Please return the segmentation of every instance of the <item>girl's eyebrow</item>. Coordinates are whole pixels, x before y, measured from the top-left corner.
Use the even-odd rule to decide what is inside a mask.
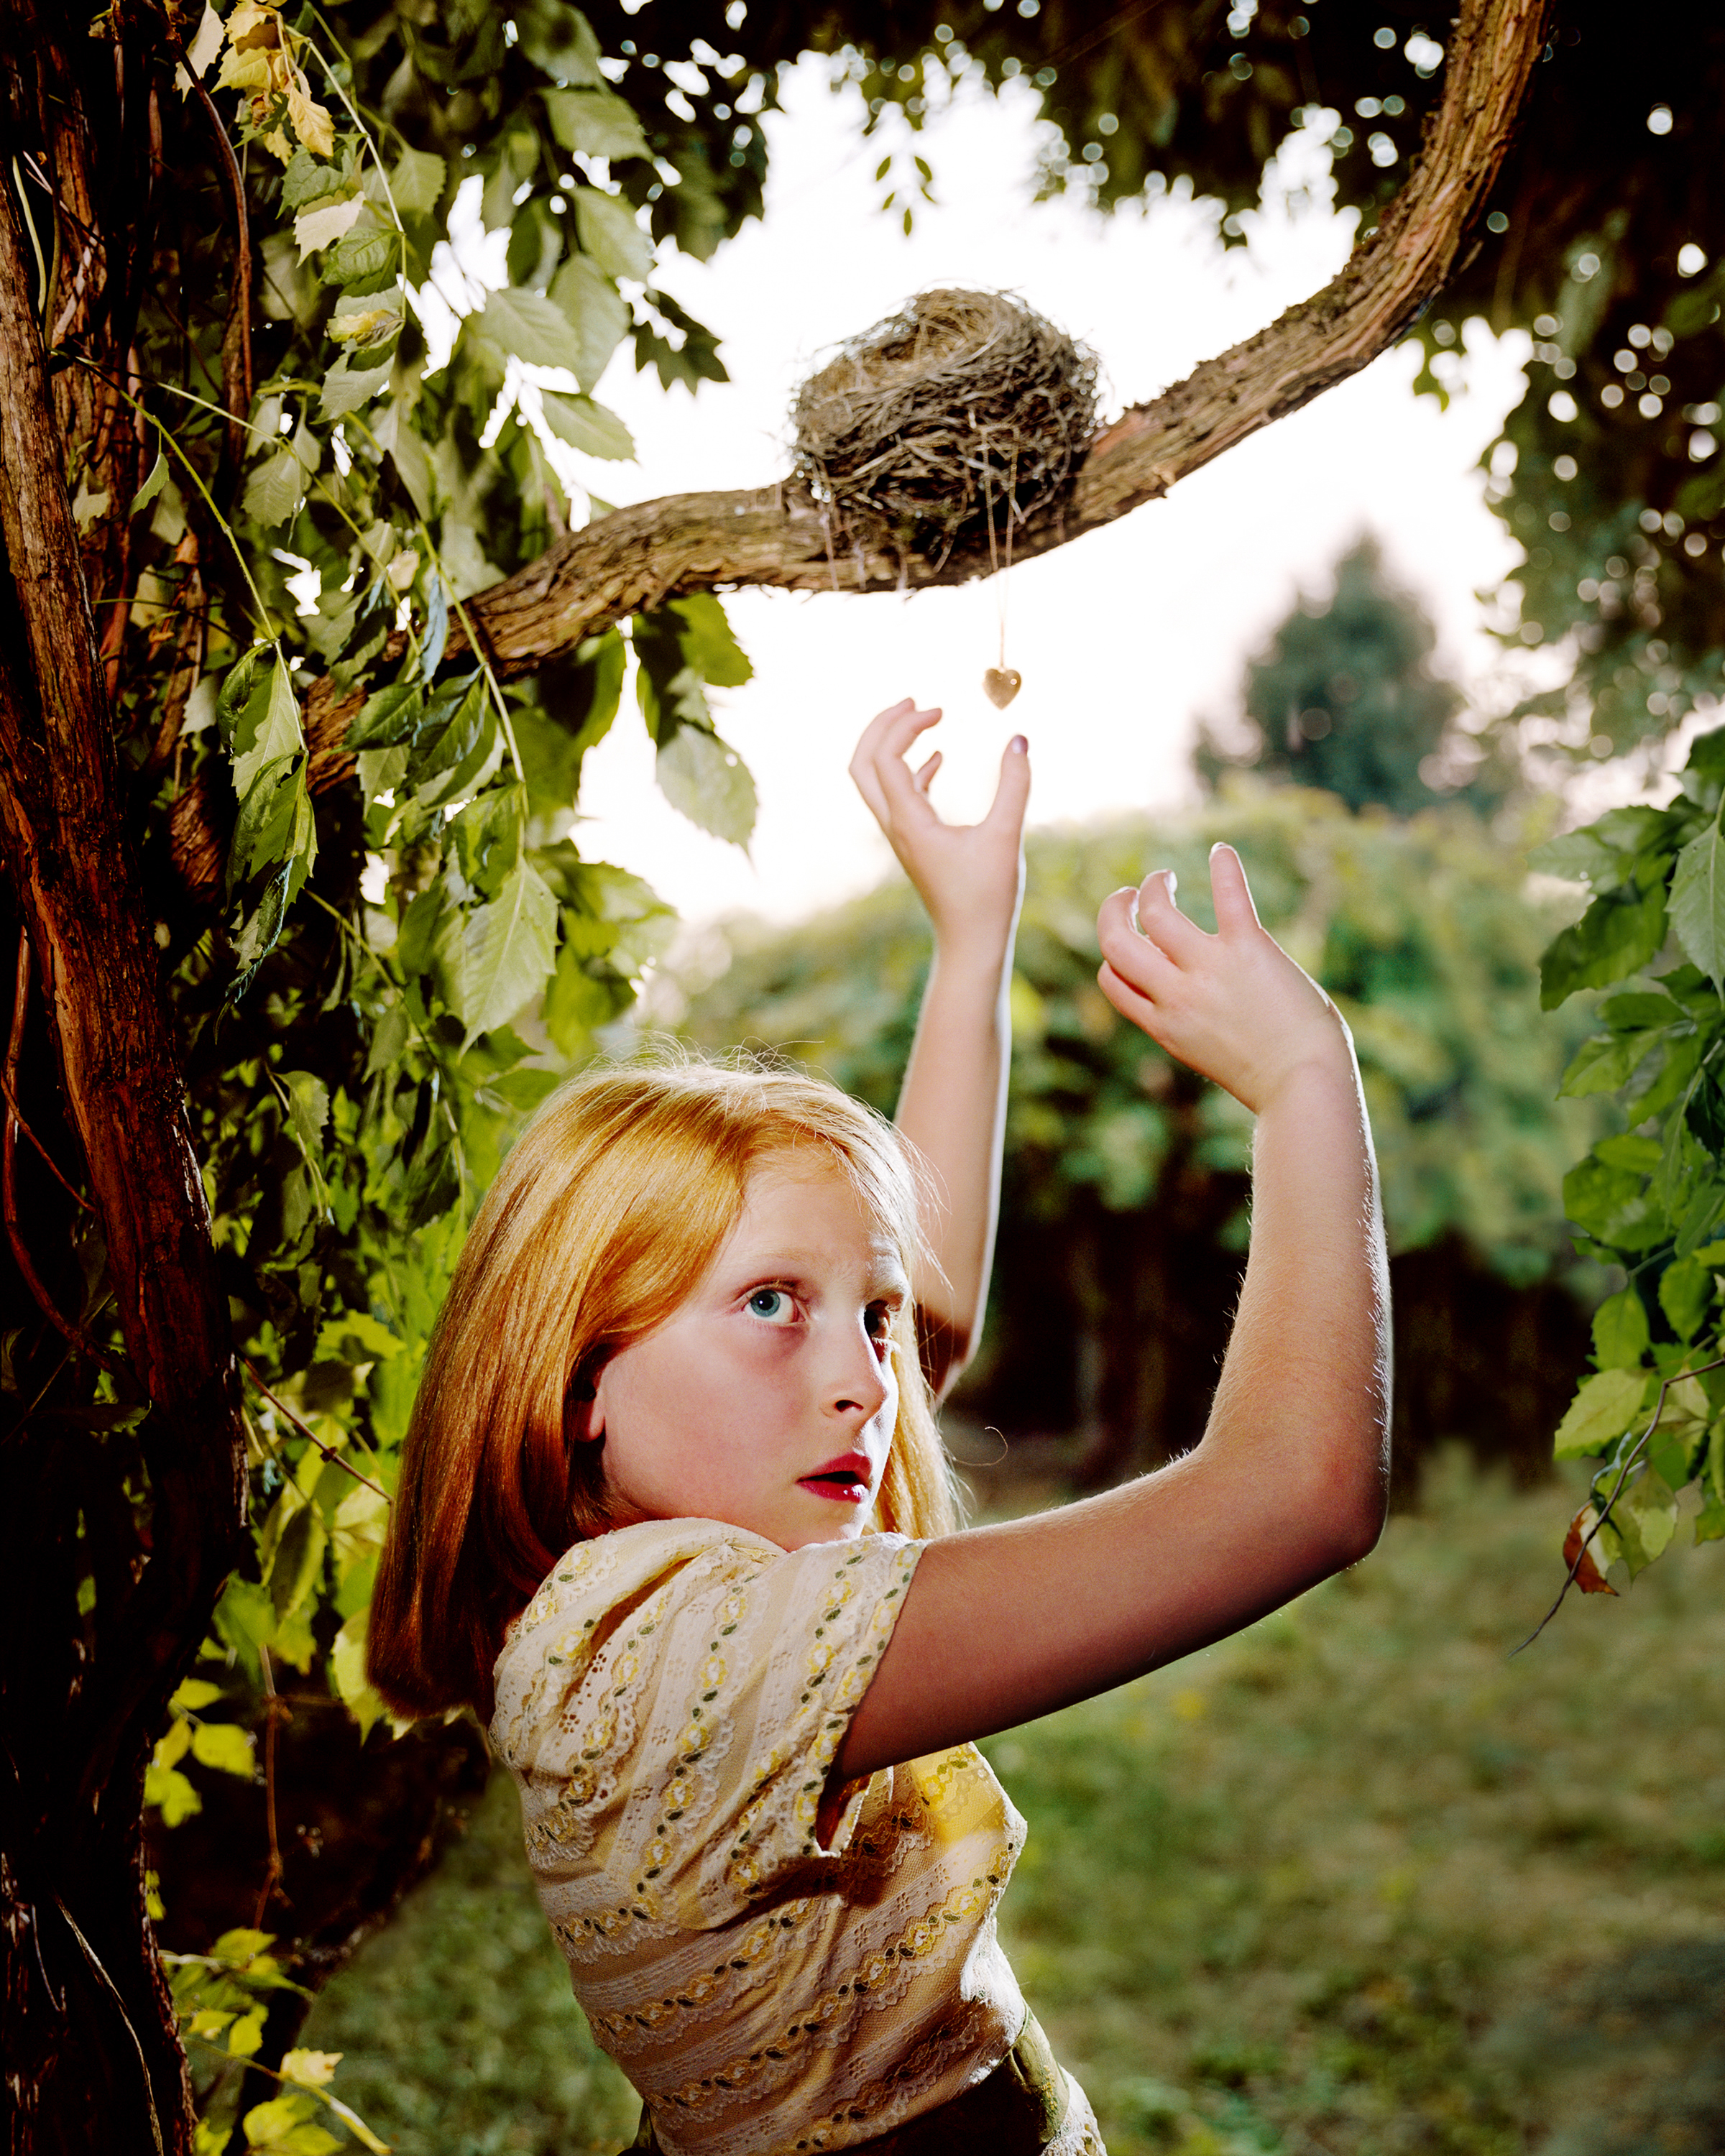
[[[737,1254],[737,1262],[726,1270],[729,1282],[762,1281],[800,1289],[813,1287],[823,1269],[821,1259],[805,1250]],[[865,1277],[870,1299],[892,1295],[908,1296],[911,1286],[903,1265],[895,1252],[884,1249],[872,1255]]]

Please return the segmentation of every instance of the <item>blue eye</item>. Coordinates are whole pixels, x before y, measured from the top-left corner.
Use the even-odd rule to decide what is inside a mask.
[[[755,1291],[748,1298],[747,1307],[751,1313],[763,1319],[778,1320],[788,1314],[791,1301],[784,1291],[773,1288],[764,1288]]]

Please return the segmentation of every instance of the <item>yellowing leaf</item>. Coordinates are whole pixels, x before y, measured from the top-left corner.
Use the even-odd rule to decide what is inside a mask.
[[[300,141],[316,155],[330,158],[335,151],[332,118],[326,107],[310,98],[303,90],[290,84],[285,93],[289,119]]]
[[[261,2046],[266,2009],[259,2005],[238,2019],[229,2032],[228,2046],[230,2056],[251,2056]]]
[[[221,49],[225,34],[224,24],[208,0],[205,0],[202,20],[186,53],[184,69],[190,76],[201,79]]]
[[[249,1734],[234,1724],[203,1723],[194,1730],[192,1739],[193,1755],[201,1764],[250,1781],[254,1773],[254,1756]]]
[[[202,1798],[187,1778],[174,1768],[164,1768],[151,1765],[146,1771],[144,1803],[159,1810],[164,1825],[172,1828],[202,1810]]]
[[[232,48],[225,54],[216,86],[249,91],[268,91],[271,82],[270,54],[264,50],[241,51]]]
[[[156,1768],[165,1769],[173,1767],[189,1748],[192,1739],[192,1723],[183,1717],[177,1717],[154,1747],[151,1764]]]
[[[172,1707],[195,1712],[211,1704],[220,1697],[220,1687],[213,1682],[195,1678],[187,1678],[177,1689],[170,1702]]]
[[[330,245],[352,228],[362,206],[362,197],[356,194],[342,201],[320,203],[300,213],[295,220],[294,234],[300,249],[299,260],[302,263],[312,254]]]
[[[332,339],[359,349],[384,342],[399,331],[402,317],[398,310],[388,306],[377,306],[336,314],[328,326],[327,333]]]
[[[321,2087],[331,2081],[343,2054],[307,2049],[294,2049],[285,2053],[279,2070],[284,2080],[310,2088]]]
[[[1584,1381],[1557,1431],[1553,1448],[1555,1458],[1578,1457],[1602,1451],[1627,1430],[1644,1404],[1648,1382],[1646,1372],[1615,1369],[1599,1373]]]

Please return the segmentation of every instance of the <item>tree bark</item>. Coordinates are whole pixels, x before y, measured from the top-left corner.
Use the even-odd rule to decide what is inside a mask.
[[[64,438],[49,381],[16,198],[0,183],[0,858],[28,939],[64,1101],[101,1227],[148,1483],[146,1522],[128,1563],[104,1577],[88,1620],[76,1609],[78,1507],[54,1445],[28,1426],[8,1436],[0,1486],[8,1529],[39,1540],[0,1583],[8,1646],[0,1715],[0,1918],[6,1961],[0,2003],[13,2150],[189,2151],[192,2123],[183,2057],[144,1906],[141,1835],[142,1773],[170,1695],[198,1646],[245,1520],[244,1440],[228,1317],[144,890],[127,840],[105,672],[66,479]],[[8,50],[51,54],[66,33],[16,0],[6,11]],[[100,300],[108,331],[124,321],[123,294],[112,264]],[[123,478],[123,450],[88,439],[74,446]],[[68,78],[54,91],[75,102],[80,87]]]

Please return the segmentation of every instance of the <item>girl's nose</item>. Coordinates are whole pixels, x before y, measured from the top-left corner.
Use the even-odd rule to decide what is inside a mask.
[[[834,1413],[857,1415],[861,1422],[870,1421],[891,1397],[893,1384],[889,1364],[884,1363],[875,1342],[860,1324],[845,1333],[842,1350],[835,1349],[835,1364],[829,1373],[829,1401]]]

